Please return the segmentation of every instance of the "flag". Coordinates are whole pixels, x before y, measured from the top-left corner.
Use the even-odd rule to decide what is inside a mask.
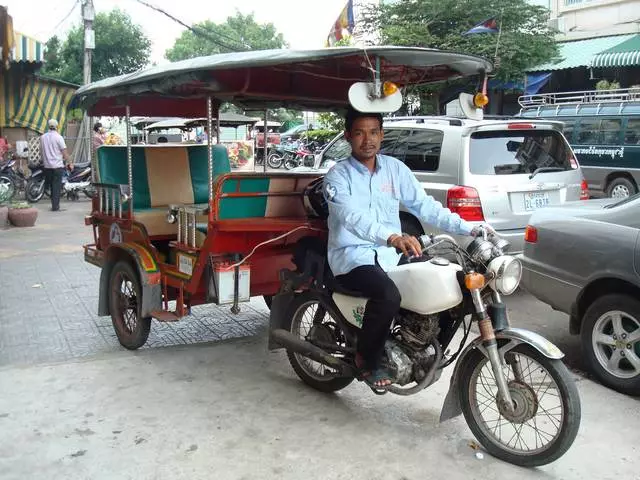
[[[497,17],[492,17],[480,23],[479,23],[469,30],[462,35],[478,34],[485,33],[498,33],[499,29],[497,19]]]
[[[328,36],[326,46],[332,46],[337,42],[342,39],[344,30],[347,30],[350,34],[353,33],[355,24],[353,8],[353,0],[348,0],[347,3],[334,23]]]

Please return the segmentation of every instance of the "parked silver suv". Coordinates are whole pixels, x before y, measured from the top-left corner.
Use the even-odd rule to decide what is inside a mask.
[[[511,253],[519,253],[523,250],[524,231],[531,213],[538,208],[588,198],[587,186],[571,148],[562,133],[562,123],[550,121],[492,120],[476,121],[456,118],[438,117],[394,117],[385,119],[381,152],[401,160],[412,170],[427,192],[461,217],[472,222],[489,222],[497,232],[511,243]],[[351,152],[350,146],[340,133],[316,159],[316,170],[323,174],[336,162],[348,157]],[[425,233],[424,226],[408,212],[400,212],[404,232],[415,234]]]

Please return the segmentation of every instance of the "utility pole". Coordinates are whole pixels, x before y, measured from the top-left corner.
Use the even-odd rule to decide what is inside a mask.
[[[91,82],[91,72],[92,52],[95,47],[95,34],[93,28],[93,23],[95,16],[95,12],[93,4],[93,0],[82,0],[82,9],[81,9],[84,28],[84,49],[83,80],[85,85]]]
[[[93,0],[81,0],[81,12],[84,28],[84,52],[83,75],[83,84],[91,83],[92,54],[95,47],[95,33],[93,29],[93,23],[95,15]],[[85,114],[83,121],[84,128],[81,129],[81,134],[85,140],[85,150],[89,158],[93,160],[92,144],[91,139],[91,121]],[[92,178],[95,174],[95,168],[92,168]]]

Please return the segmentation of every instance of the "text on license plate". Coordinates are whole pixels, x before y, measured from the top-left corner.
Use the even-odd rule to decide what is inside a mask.
[[[530,211],[548,206],[550,202],[549,198],[549,194],[545,192],[536,192],[534,193],[525,193],[524,198],[524,207],[526,211]]]

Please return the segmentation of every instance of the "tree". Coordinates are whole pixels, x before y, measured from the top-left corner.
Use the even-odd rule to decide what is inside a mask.
[[[282,34],[278,33],[273,23],[261,24],[256,22],[253,14],[244,15],[237,11],[235,16],[228,17],[224,23],[217,24],[209,20],[193,25],[191,30],[185,30],[175,42],[173,47],[165,52],[165,56],[169,61],[174,61],[201,56],[237,51],[273,49],[282,48],[287,46]]]
[[[498,21],[501,26],[500,44],[497,53],[498,61],[493,75],[500,81],[522,81],[526,70],[531,67],[552,60],[557,54],[557,47],[554,38],[554,32],[548,25],[549,11],[543,7],[532,5],[526,0],[405,0],[379,6],[373,6],[365,11],[363,26],[367,37],[376,39],[371,42],[386,45],[396,45],[428,47],[480,55],[493,61],[496,51],[497,34],[462,35],[466,31],[492,14],[498,15]],[[424,106],[430,99],[437,103],[438,96],[433,87],[416,90],[421,110],[425,110]]]
[[[60,52],[61,46],[59,38],[55,35],[46,42],[44,56],[43,54],[44,65],[41,70],[42,76],[51,76],[55,77],[60,71],[62,66],[62,62],[60,56]]]
[[[144,34],[141,27],[133,23],[131,17],[117,8],[109,12],[97,14],[94,21],[95,39],[95,47],[92,60],[92,81],[136,71],[148,64],[151,42]],[[46,66],[43,72],[52,77],[69,82],[79,84],[83,84],[84,32],[82,25],[78,25],[72,28],[62,45],[56,37],[52,37],[47,43],[47,55],[59,61]]]

